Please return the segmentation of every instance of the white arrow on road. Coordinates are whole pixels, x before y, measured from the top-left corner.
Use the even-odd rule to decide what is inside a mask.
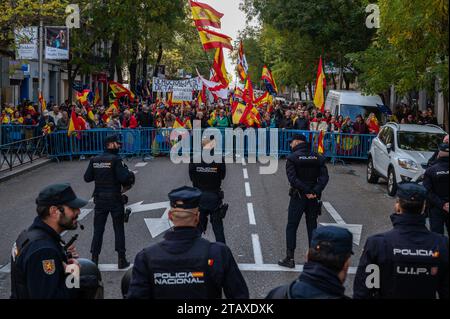
[[[360,224],[347,224],[339,214],[329,202],[323,202],[323,205],[325,208],[336,222],[336,224],[330,223],[321,223],[321,225],[326,226],[333,226],[342,227],[348,229],[353,235],[353,242],[354,244],[359,246],[361,238],[362,230],[362,225]]]
[[[126,207],[132,209],[132,214],[142,212],[147,212],[152,210],[163,209],[164,207],[165,211],[164,214],[159,218],[145,218],[144,220],[151,235],[154,238],[158,236],[166,231],[174,225],[168,220],[168,215],[170,208],[170,201],[148,204],[142,204],[142,201]]]

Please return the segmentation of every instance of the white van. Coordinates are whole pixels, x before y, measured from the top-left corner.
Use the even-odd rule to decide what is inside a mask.
[[[366,118],[367,118],[370,113],[374,113],[379,121],[384,121],[380,106],[382,106],[383,102],[379,96],[366,96],[361,94],[363,93],[356,91],[332,90],[328,93],[324,108],[331,111],[331,114],[335,116],[342,115],[344,118],[349,116],[353,122],[359,114]]]

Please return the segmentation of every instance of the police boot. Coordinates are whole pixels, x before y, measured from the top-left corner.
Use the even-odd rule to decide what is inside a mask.
[[[129,267],[130,265],[130,263],[128,262],[124,253],[119,253],[118,262],[118,269],[124,269]]]
[[[291,268],[295,268],[294,253],[294,251],[288,250],[287,251],[287,255],[284,259],[279,261],[278,264],[279,265],[283,267]]]
[[[92,255],[92,259],[91,257],[92,262],[94,262],[98,267],[99,256],[97,255]]]

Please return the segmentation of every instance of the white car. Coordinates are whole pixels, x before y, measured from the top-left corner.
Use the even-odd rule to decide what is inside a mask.
[[[397,183],[404,181],[421,182],[428,162],[447,133],[439,127],[434,125],[420,125],[406,124],[388,123],[382,127],[378,135],[372,142],[368,157],[367,174],[367,181],[370,183],[377,183],[380,177],[387,179],[387,191],[390,196],[395,196],[397,189]]]

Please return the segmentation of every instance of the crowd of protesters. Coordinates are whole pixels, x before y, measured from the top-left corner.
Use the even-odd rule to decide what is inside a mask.
[[[163,102],[149,103],[119,103],[118,108],[113,108],[102,106],[83,106],[78,103],[73,105],[67,101],[59,106],[50,103],[40,114],[38,106],[27,101],[15,107],[11,105],[3,105],[0,121],[4,125],[37,126],[44,135],[56,131],[64,131],[68,129],[73,109],[75,113],[76,127],[80,130],[87,130],[97,128],[124,129],[147,128],[173,128],[176,122],[181,123],[187,128],[192,128],[194,120],[199,120],[202,128],[213,127],[223,128],[240,126],[245,127],[249,125],[234,125],[232,119],[232,108],[229,101],[215,103],[207,106],[193,102],[185,103],[181,105],[169,105]],[[350,117],[336,116],[332,115],[328,110],[322,113],[310,103],[303,102],[287,103],[276,101],[273,106],[263,105],[258,108],[261,122],[258,124],[254,122],[255,127],[290,129],[312,131],[336,132],[354,134],[378,134],[381,125],[380,120],[372,113],[365,118],[360,114],[353,121]],[[388,116],[388,121],[406,124],[438,124],[431,108],[424,111],[413,112],[411,107],[404,105],[398,105],[396,113]]]

